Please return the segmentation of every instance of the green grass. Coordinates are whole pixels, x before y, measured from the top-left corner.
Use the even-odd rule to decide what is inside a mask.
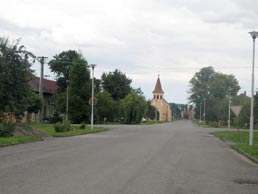
[[[62,137],[78,135],[94,133],[101,132],[109,130],[108,129],[100,127],[94,127],[94,128],[92,131],[90,128],[86,127],[85,129],[81,129],[77,126],[73,126],[72,124],[72,130],[64,132],[56,132],[54,128],[53,124],[48,124],[32,123],[33,124],[29,124],[33,127],[41,130],[46,132],[50,135],[54,137]]]
[[[19,143],[23,143],[28,142],[37,141],[41,140],[41,138],[36,136],[16,136],[14,137],[0,137],[0,145],[10,145]]]
[[[246,144],[240,144],[232,146],[234,149],[243,151],[243,152],[247,153],[257,159],[258,159],[258,145],[250,146]]]
[[[257,159],[258,159],[258,131],[255,131],[254,134],[254,144],[253,146],[249,146],[249,132],[247,131],[240,131],[238,136],[238,134],[237,131],[223,131],[219,132],[213,132],[212,134],[221,139],[224,141],[231,142],[233,143],[232,148],[242,151]]]

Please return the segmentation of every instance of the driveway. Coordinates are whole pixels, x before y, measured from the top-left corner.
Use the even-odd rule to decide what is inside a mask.
[[[219,194],[258,194],[258,167],[228,148],[226,144],[209,134],[213,129],[200,128],[194,125],[189,121],[178,121],[176,122],[153,125],[120,125],[108,126],[112,130],[102,133],[62,138],[56,138],[50,140],[0,148],[0,194],[125,194],[185,194],[189,193],[202,194],[210,193]]]

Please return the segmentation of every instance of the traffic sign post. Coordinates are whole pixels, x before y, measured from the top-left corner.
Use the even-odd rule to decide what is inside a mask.
[[[90,98],[88,104],[89,102],[89,106],[90,104],[91,106],[93,101],[93,105],[94,107],[97,103],[97,98],[92,98],[94,99]]]
[[[237,119],[238,134],[238,141],[240,139],[239,124],[239,115],[242,109],[242,106],[231,106],[231,109],[232,111],[235,115]]]

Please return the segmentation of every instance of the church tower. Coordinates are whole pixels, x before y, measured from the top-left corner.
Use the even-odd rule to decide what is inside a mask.
[[[156,109],[156,119],[159,121],[171,121],[172,119],[172,111],[169,104],[164,98],[164,92],[162,88],[159,76],[158,77],[155,87],[153,91],[153,97],[151,101],[151,103]]]
[[[155,87],[153,91],[153,99],[162,100],[163,98],[163,96],[164,92],[163,92],[159,76],[158,75],[158,79],[157,79]]]

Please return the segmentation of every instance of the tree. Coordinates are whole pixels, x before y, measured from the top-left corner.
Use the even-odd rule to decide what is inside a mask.
[[[99,122],[108,121],[113,121],[116,116],[117,112],[115,110],[117,106],[115,106],[115,102],[112,97],[111,94],[106,91],[99,93],[96,95],[97,101],[97,105],[95,106],[96,118],[98,118]]]
[[[69,80],[70,70],[71,66],[74,64],[74,60],[80,58],[78,59],[82,59],[83,58],[81,54],[78,52],[74,50],[67,50],[69,51],[64,51],[57,55],[56,55],[52,58],[55,58],[49,62],[49,64],[51,71],[55,73],[57,77],[58,92],[61,93],[65,91],[67,87],[67,80]],[[87,61],[83,59],[85,64],[87,65]]]
[[[28,100],[28,105],[27,110],[29,113],[33,113],[37,114],[40,110],[42,106],[42,102],[43,103],[41,98],[32,91],[31,90],[31,95],[29,99]]]
[[[69,117],[73,123],[80,123],[84,121],[88,121],[90,118],[90,106],[88,102],[91,96],[91,89],[90,72],[87,65],[86,61],[80,54],[78,57],[74,58],[72,65],[70,69],[69,91],[70,100],[69,101]]]
[[[55,110],[61,113],[65,113],[66,111],[67,84],[68,84],[67,80],[69,80],[69,107],[68,118],[71,119],[72,123],[80,123],[84,121],[88,121],[90,117],[90,107],[88,101],[91,96],[91,87],[90,72],[88,68],[87,62],[81,54],[76,51],[71,50],[62,52],[58,55],[54,56],[54,59],[50,61],[50,67],[52,71],[56,73],[57,76],[58,94],[55,101]]]
[[[102,76],[102,85],[103,89],[107,91],[111,94],[113,99],[116,100],[122,99],[129,94],[132,90],[131,86],[130,85],[132,81],[131,79],[127,78],[125,74],[124,74],[120,71],[116,69],[114,72],[104,73]]]
[[[143,96],[139,95],[134,92],[130,92],[121,102],[122,109],[124,120],[125,123],[130,124],[134,124],[141,123],[142,121],[142,119],[146,113],[147,108],[147,104],[145,99]]]
[[[190,87],[191,87],[189,92],[190,96],[189,98],[190,102],[194,103],[196,108],[195,110],[197,118],[199,118],[200,112],[200,107],[203,112],[204,104],[206,109],[205,114],[207,120],[215,121],[219,119],[223,120],[227,120],[226,115],[227,108],[226,97],[227,95],[234,96],[236,95],[240,88],[239,83],[233,75],[229,75],[220,73],[214,71],[213,67],[204,67],[199,72],[195,73],[194,77],[190,81]]]
[[[156,119],[156,108],[152,105],[151,104],[150,100],[148,100],[147,103],[147,110],[146,117],[151,119],[152,120]]]
[[[31,52],[27,51],[23,45],[20,45],[20,40],[16,40],[12,45],[8,39],[2,38],[0,36],[0,112],[13,112],[17,116],[21,116],[26,110],[29,105],[29,101],[31,93],[31,89],[28,83],[31,78],[31,74],[32,72],[30,68],[31,65],[29,61],[30,57],[31,59],[36,58]]]

